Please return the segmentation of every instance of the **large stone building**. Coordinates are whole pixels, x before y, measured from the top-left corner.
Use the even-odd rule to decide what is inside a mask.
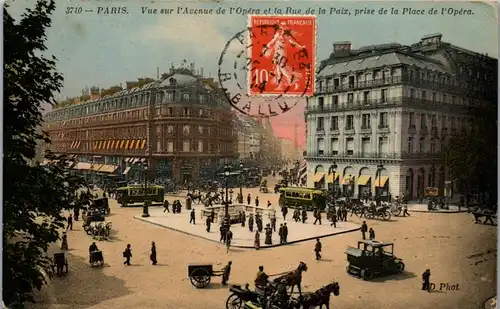
[[[236,111],[234,117],[234,126],[237,133],[238,139],[238,148],[239,158],[243,160],[251,159],[259,153],[260,153],[261,149],[262,133],[263,129],[261,124],[257,121],[251,117]]]
[[[309,98],[306,109],[308,185],[326,188],[334,184],[347,193],[357,195],[364,192],[375,194],[398,196],[403,193],[412,198],[423,195],[426,187],[439,187],[441,195],[449,175],[440,158],[440,151],[452,136],[466,129],[471,116],[470,110],[495,102],[497,85],[497,60],[441,41],[442,34],[433,34],[422,38],[418,43],[408,46],[397,44],[386,44],[363,47],[357,50],[352,50],[350,42],[335,43],[333,52],[330,57],[322,62],[317,78],[317,88],[314,96]]]
[[[76,156],[77,160],[76,169],[108,173],[126,174],[134,171],[138,174],[143,171],[143,162],[148,162],[154,178],[172,179],[178,182],[197,179],[204,174],[212,174],[226,162],[237,158],[237,148],[230,106],[224,99],[220,89],[213,79],[205,79],[195,75],[188,69],[173,69],[160,80],[150,82],[141,86],[123,90],[92,100],[55,109],[45,116],[45,129],[50,135],[52,142],[49,148],[56,153]]]

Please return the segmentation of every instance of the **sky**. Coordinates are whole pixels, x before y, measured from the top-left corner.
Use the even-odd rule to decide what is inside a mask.
[[[330,56],[333,48],[332,43],[339,41],[351,41],[353,49],[368,45],[396,42],[405,45],[418,42],[423,35],[441,32],[443,41],[468,49],[498,58],[498,47],[497,8],[484,3],[434,2],[387,1],[381,2],[298,1],[294,0],[284,1],[197,1],[68,1],[58,0],[52,26],[48,33],[48,53],[58,58],[57,69],[64,75],[64,86],[59,97],[78,96],[85,87],[95,85],[104,88],[142,77],[156,77],[157,67],[164,73],[173,65],[178,67],[183,61],[194,62],[197,68],[202,68],[206,76],[216,77],[219,57],[227,41],[238,32],[246,28],[248,15],[235,8],[260,10],[261,15],[265,9],[280,8],[284,10],[288,7],[304,12],[309,8],[317,10],[321,7],[329,13],[332,8],[350,10],[352,15],[317,15],[316,63]],[[272,119],[273,127],[278,137],[293,139],[295,123],[299,126],[298,144],[303,145],[305,141],[304,104],[299,104],[292,111]],[[226,15],[180,15],[175,13],[178,7],[191,9],[200,8],[226,8]],[[33,7],[35,0],[25,1],[15,0],[8,11],[17,19],[26,7]],[[474,15],[427,15],[430,8],[455,10],[470,9]],[[399,15],[354,15],[354,10],[373,9],[377,12],[382,8],[399,10]],[[97,14],[98,7],[126,7],[128,14],[112,15]],[[174,9],[174,14],[142,14],[142,7],[157,9]],[[425,15],[401,15],[403,8],[425,11]],[[66,14],[69,7],[82,8],[82,14]],[[233,14],[227,12],[232,8]]]

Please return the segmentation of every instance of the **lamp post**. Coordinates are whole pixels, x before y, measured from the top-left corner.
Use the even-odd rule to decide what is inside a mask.
[[[240,199],[238,201],[239,203],[243,203],[243,195],[242,191],[243,181],[243,164],[242,160],[239,161],[240,175]]]
[[[332,170],[333,174],[333,188],[332,193],[333,197],[333,201],[335,204],[336,192],[336,172],[337,166],[335,162],[333,162],[333,167],[332,165],[333,171]]]
[[[149,202],[148,189],[148,166],[147,162],[143,164],[144,172],[144,187],[145,199],[143,207],[143,212],[142,217],[147,217],[151,216],[149,214],[148,208],[150,201]]]
[[[378,186],[377,195],[377,200],[379,200],[381,195],[381,172],[383,168],[383,166],[382,164],[378,164],[377,167]]]
[[[225,216],[229,215],[228,214],[229,201],[228,192],[229,188],[228,187],[228,180],[230,173],[230,169],[229,165],[226,164],[224,168],[225,184],[225,195],[226,193],[225,200]]]

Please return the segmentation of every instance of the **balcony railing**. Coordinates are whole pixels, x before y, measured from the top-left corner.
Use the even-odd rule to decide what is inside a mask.
[[[365,159],[397,159],[401,160],[404,159],[428,159],[430,158],[434,159],[439,157],[441,153],[433,152],[427,152],[413,153],[403,152],[399,153],[391,152],[354,152],[351,154],[348,152],[342,152],[332,151],[328,152],[324,151],[315,151],[313,152],[308,152],[306,157],[311,158],[342,158]]]
[[[310,105],[306,108],[306,114],[312,114],[326,112],[339,112],[349,110],[363,110],[373,108],[396,107],[407,105],[411,105],[417,108],[428,109],[439,109],[446,105],[451,106],[456,110],[461,109],[468,111],[469,107],[463,106],[446,104],[441,102],[437,102],[409,97],[392,97],[384,100],[380,99],[375,99],[367,101],[356,101],[352,104],[347,103],[334,105],[332,104],[326,104],[321,110],[318,106]]]
[[[395,76],[393,77],[388,77],[381,79],[376,79],[369,81],[361,81],[352,83],[352,82],[346,84],[332,85],[325,85],[317,90],[317,94],[326,93],[332,93],[342,91],[348,91],[366,88],[387,86],[399,84],[406,84],[438,91],[453,92],[460,92],[464,90],[463,86],[450,83],[443,83],[439,81],[434,81],[424,80],[419,78],[406,76]],[[477,89],[479,93],[480,89]]]

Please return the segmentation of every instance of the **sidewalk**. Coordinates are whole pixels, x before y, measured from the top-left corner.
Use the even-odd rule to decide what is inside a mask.
[[[459,207],[455,205],[449,205],[449,209],[448,210],[444,209],[440,209],[429,211],[428,208],[427,204],[416,204],[411,203],[409,204],[408,205],[408,211],[411,212],[417,212],[438,213],[460,213],[467,212],[467,208],[462,206],[459,210]]]
[[[205,218],[201,218],[201,213],[196,210],[196,225],[189,224],[189,211],[184,211],[180,214],[164,213],[162,208],[149,208],[150,217],[144,218],[139,215],[133,217],[136,219],[190,235],[208,240],[214,242],[219,242],[220,238],[219,225],[217,222],[212,224],[210,233],[206,231]],[[360,230],[360,225],[350,222],[338,222],[336,228],[330,226],[330,222],[323,218],[322,225],[313,225],[313,221],[310,216],[306,224],[298,223],[291,219],[291,213],[286,222],[289,230],[288,239],[288,244],[312,240],[319,238],[341,234]],[[256,225],[254,223],[254,232],[250,232],[248,226],[243,227],[239,224],[233,224],[231,228],[233,235],[232,247],[245,248],[254,248],[254,241]],[[279,236],[276,230],[272,235],[272,245],[268,245],[264,244],[265,236],[264,230],[260,235],[260,249],[280,246],[279,241]],[[277,219],[277,230],[283,221],[280,214]],[[270,221],[264,218],[264,227]]]

